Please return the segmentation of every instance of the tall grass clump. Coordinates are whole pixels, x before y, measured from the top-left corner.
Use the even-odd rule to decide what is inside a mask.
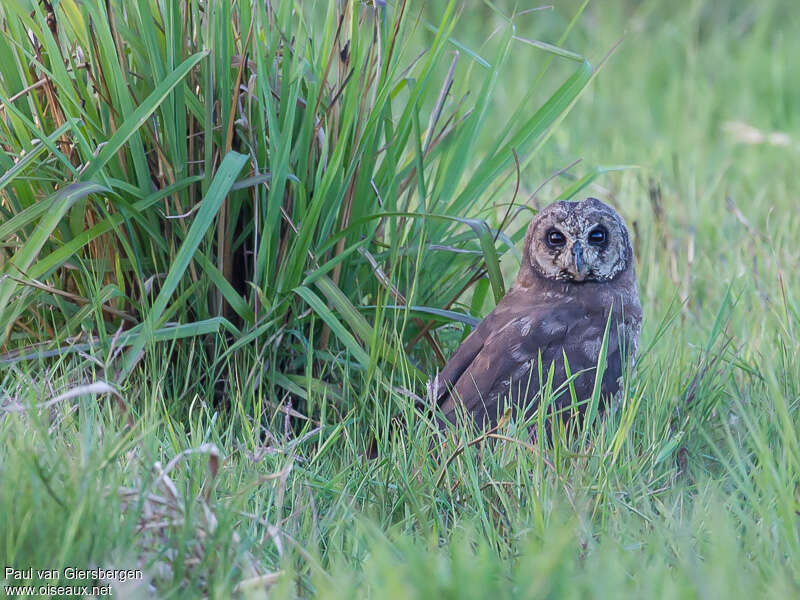
[[[523,231],[507,232],[516,206],[495,207],[498,190],[514,190],[514,184],[596,72],[586,58],[555,45],[522,46],[510,17],[473,50],[453,36],[461,10],[451,1],[432,17],[409,3],[353,2],[310,3],[115,2],[65,0],[57,3],[19,2],[0,5],[0,139],[3,174],[0,178],[0,346],[3,374],[4,476],[21,482],[0,500],[5,507],[18,506],[3,538],[17,540],[6,552],[8,564],[42,562],[35,540],[50,535],[63,545],[51,568],[72,564],[138,562],[160,589],[229,590],[235,582],[282,566],[310,588],[314,559],[296,539],[306,532],[275,529],[300,499],[290,476],[297,454],[313,446],[320,466],[355,423],[360,435],[347,453],[364,454],[366,426],[387,433],[389,415],[411,406],[429,367],[445,359],[438,328],[444,323],[474,322],[473,312],[505,293],[499,258],[512,249]],[[542,84],[520,98],[501,130],[485,129],[505,63],[519,49],[537,57]],[[220,456],[240,452],[273,492],[261,498],[226,487],[224,512],[214,507]],[[264,527],[273,541],[264,555],[249,549]],[[184,462],[198,468],[194,481],[171,479]],[[69,431],[81,439],[66,453],[55,431]],[[352,518],[348,504],[335,504],[326,516]],[[108,467],[132,461],[130,472],[111,475]],[[243,516],[253,529],[246,533],[236,524]],[[106,394],[118,402],[93,405]],[[232,560],[234,572],[214,565]],[[321,478],[336,477],[332,463]],[[218,422],[227,434],[211,433]]]
[[[564,81],[537,107],[525,95],[502,131],[490,132],[491,151],[474,152],[510,52],[520,50],[513,19],[494,33],[484,58],[451,37],[460,14],[454,1],[445,6],[433,24],[411,4],[343,2],[303,8],[293,3],[106,2],[66,0],[58,3],[18,2],[0,7],[4,33],[0,41],[3,157],[0,302],[1,342],[7,361],[81,351],[103,356],[103,368],[121,385],[154,346],[192,337],[208,357],[208,368],[186,391],[224,390],[229,363],[243,348],[257,359],[246,383],[264,399],[320,397],[349,404],[331,384],[333,372],[357,374],[358,381],[408,385],[425,377],[416,365],[444,359],[435,326],[465,316],[449,310],[482,278],[497,299],[504,293],[499,257],[514,246],[495,211],[484,212],[497,189],[509,182],[516,160],[526,165],[590,80],[594,69],[582,56],[542,43],[542,73],[556,54]],[[489,291],[482,284],[476,302]]]

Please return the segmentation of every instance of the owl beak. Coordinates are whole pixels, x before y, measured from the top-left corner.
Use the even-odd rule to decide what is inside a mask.
[[[576,241],[572,247],[572,251],[577,272],[582,274],[584,264],[583,259],[583,249],[580,242]]]

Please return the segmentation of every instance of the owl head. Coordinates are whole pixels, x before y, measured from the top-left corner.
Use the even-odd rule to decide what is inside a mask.
[[[611,207],[595,198],[587,198],[580,202],[561,201],[553,203],[539,212],[529,226],[526,235],[523,261],[528,263],[535,273],[548,280],[564,282],[603,282],[612,280],[625,270],[632,260],[633,255],[626,226],[619,214]]]

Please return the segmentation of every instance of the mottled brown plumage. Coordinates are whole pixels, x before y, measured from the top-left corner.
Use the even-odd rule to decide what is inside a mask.
[[[535,406],[540,387],[538,379],[538,359],[540,352],[544,374],[554,362],[553,389],[564,388],[555,401],[558,407],[568,405],[572,397],[563,385],[567,377],[563,357],[567,357],[570,372],[576,376],[573,382],[578,401],[590,398],[594,387],[595,373],[604,333],[611,311],[606,366],[600,391],[605,399],[618,391],[624,363],[635,355],[639,338],[641,314],[632,249],[626,225],[614,209],[593,197],[580,202],[557,202],[545,208],[533,219],[526,233],[521,268],[510,291],[464,341],[429,388],[447,420],[454,421],[460,403],[479,425],[494,424],[509,397],[513,406]]]

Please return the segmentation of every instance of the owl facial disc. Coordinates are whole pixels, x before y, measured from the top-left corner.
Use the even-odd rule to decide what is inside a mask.
[[[632,256],[628,232],[623,220],[613,208],[594,198],[588,198],[580,202],[561,201],[550,205],[541,211],[531,223],[526,234],[525,255],[534,271],[546,279],[565,282],[610,281],[625,269]]]

